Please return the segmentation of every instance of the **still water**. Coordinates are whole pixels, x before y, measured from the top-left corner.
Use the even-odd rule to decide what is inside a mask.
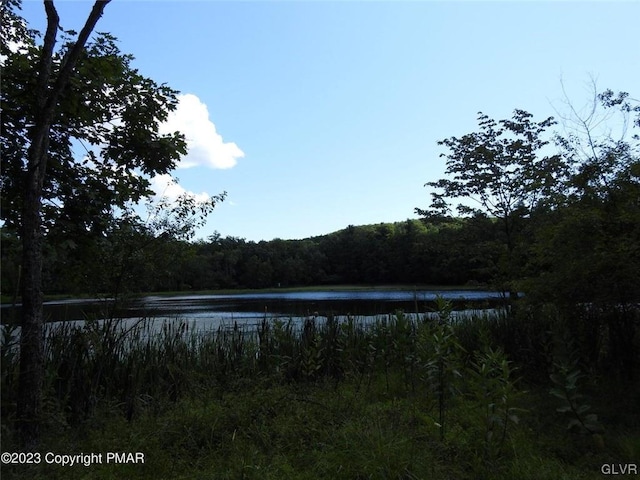
[[[463,290],[440,290],[371,288],[348,290],[322,290],[243,293],[235,294],[180,295],[172,296],[147,296],[131,302],[126,306],[114,310],[113,302],[106,300],[68,300],[45,302],[44,315],[48,323],[68,322],[80,325],[88,319],[120,318],[125,326],[144,318],[160,323],[166,322],[185,321],[197,330],[210,330],[226,326],[252,327],[258,324],[265,318],[291,319],[295,321],[310,317],[320,319],[332,315],[338,317],[354,316],[363,319],[372,319],[401,310],[408,314],[428,314],[435,311],[435,301],[438,296],[451,301],[458,315],[464,315],[472,311],[490,311],[500,305],[503,294],[493,291]],[[9,312],[9,307],[3,305],[3,316]],[[19,315],[19,311],[13,311],[13,315]]]

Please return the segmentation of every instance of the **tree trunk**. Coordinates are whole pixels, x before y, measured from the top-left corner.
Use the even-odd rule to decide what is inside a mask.
[[[42,240],[40,224],[40,200],[41,184],[35,172],[28,175],[28,184],[26,188],[23,215],[23,252],[22,261],[23,271],[22,304],[22,323],[20,349],[20,375],[17,411],[21,436],[25,447],[29,449],[34,448],[39,436],[39,427],[43,372],[43,344],[41,271],[42,267]]]
[[[22,268],[23,273],[22,296],[22,316],[20,350],[20,369],[17,404],[18,428],[22,445],[26,450],[34,450],[39,443],[44,367],[42,301],[42,245],[41,212],[42,192],[46,171],[51,123],[55,117],[59,95],[67,85],[77,61],[105,6],[111,0],[97,0],[76,42],[69,52],[58,76],[52,86],[50,80],[54,49],[59,23],[59,18],[52,0],[44,0],[47,17],[47,28],[39,64],[36,92],[37,109],[28,152],[25,192],[22,215],[22,239],[23,245]]]

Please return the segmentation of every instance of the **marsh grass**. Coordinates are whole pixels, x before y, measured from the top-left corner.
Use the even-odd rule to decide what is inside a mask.
[[[355,316],[295,319],[265,317],[253,328],[230,324],[204,332],[179,319],[162,323],[147,318],[126,327],[118,321],[87,321],[82,327],[64,323],[47,331],[46,344],[45,437],[42,451],[142,451],[147,455],[145,465],[125,465],[119,471],[108,465],[65,469],[48,465],[2,468],[9,478],[326,478],[337,479],[372,478],[471,478],[600,478],[600,463],[638,460],[638,415],[608,412],[601,402],[597,408],[609,422],[603,445],[595,445],[587,436],[566,431],[566,419],[557,413],[547,385],[535,386],[546,370],[525,384],[533,347],[544,340],[546,333],[527,339],[525,333],[534,328],[521,320],[481,313],[465,318],[453,316],[449,305],[440,302],[437,313],[413,316],[398,312],[369,321]],[[2,451],[12,451],[17,359],[10,335],[4,334],[2,348]],[[539,348],[535,360],[546,369],[546,348]],[[637,386],[628,390],[627,411],[631,411]]]

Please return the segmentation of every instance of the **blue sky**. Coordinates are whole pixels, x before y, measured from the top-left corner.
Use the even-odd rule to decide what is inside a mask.
[[[96,29],[117,36],[122,51],[135,56],[134,66],[143,74],[182,92],[181,112],[171,121],[191,138],[191,151],[175,174],[182,189],[198,194],[228,192],[227,200],[218,207],[198,236],[204,238],[214,232],[253,240],[294,239],[329,233],[351,225],[398,221],[414,217],[414,207],[427,207],[430,193],[423,183],[441,178],[445,168],[437,140],[476,131],[478,110],[498,119],[508,118],[516,107],[529,111],[539,121],[562,108],[563,87],[577,106],[589,101],[591,77],[601,89],[625,90],[638,97],[640,88],[640,42],[636,39],[640,2],[585,2],[285,1],[111,1]],[[62,27],[79,31],[91,7],[91,1],[57,1]],[[45,17],[41,1],[25,0],[22,13],[32,26],[43,30]]]

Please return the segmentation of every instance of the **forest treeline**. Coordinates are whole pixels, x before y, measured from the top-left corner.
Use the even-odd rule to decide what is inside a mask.
[[[298,240],[249,241],[242,238],[214,234],[205,240],[189,241],[119,229],[111,235],[97,239],[88,234],[65,239],[52,239],[45,248],[44,289],[46,294],[92,294],[96,293],[178,291],[247,288],[263,288],[350,284],[415,284],[452,285],[489,283],[499,261],[499,230],[494,220],[486,219],[455,219],[439,225],[412,218],[402,222],[349,227],[326,235]],[[4,295],[11,296],[19,279],[19,243],[16,237],[4,229],[2,233],[2,286]]]

